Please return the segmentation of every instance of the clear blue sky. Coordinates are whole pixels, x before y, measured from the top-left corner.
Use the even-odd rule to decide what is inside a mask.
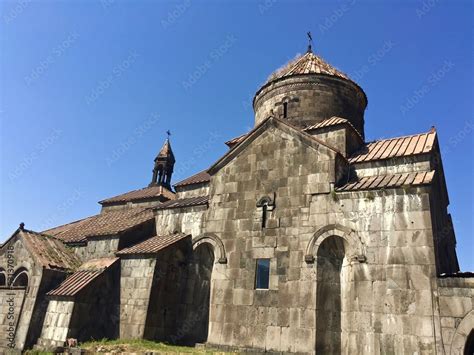
[[[315,42],[315,51],[333,65],[352,76],[365,90],[369,103],[366,113],[366,137],[373,139],[428,131],[433,124],[438,129],[458,243],[458,253],[462,268],[474,270],[473,245],[473,139],[474,135],[473,82],[473,7],[471,1],[341,1],[206,1],[184,0],[172,2],[98,0],[94,1],[1,1],[0,16],[1,66],[0,89],[1,188],[0,240],[6,239],[23,220],[29,229],[40,230],[98,213],[98,200],[147,185],[150,179],[153,159],[163,142],[167,128],[172,131],[172,144],[177,160],[174,182],[207,167],[226,151],[224,141],[248,130],[253,125],[252,96],[271,72],[306,49],[306,31],[312,31]]]

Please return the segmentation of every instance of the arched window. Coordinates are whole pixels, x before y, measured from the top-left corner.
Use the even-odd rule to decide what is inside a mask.
[[[24,268],[19,268],[14,274],[12,278],[12,281],[11,286],[14,287],[25,287],[25,289],[28,285],[28,274],[26,269]]]
[[[274,199],[273,199],[268,196],[264,196],[257,202],[256,206],[260,209],[261,213],[261,225],[262,229],[266,228],[268,219],[268,212],[273,210],[274,204]]]
[[[6,273],[4,269],[0,268],[0,287],[4,287],[7,286],[7,277]]]

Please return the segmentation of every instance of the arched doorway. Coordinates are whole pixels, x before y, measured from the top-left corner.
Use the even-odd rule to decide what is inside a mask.
[[[202,243],[197,246],[193,252],[192,277],[193,283],[193,308],[190,313],[191,316],[195,321],[193,342],[198,343],[203,343],[207,341],[209,326],[209,318],[210,298],[212,274],[215,259],[214,252],[212,245],[208,243]]]
[[[336,236],[330,236],[321,243],[318,249],[316,263],[317,270],[316,329],[316,353],[321,354],[340,354],[342,349],[342,334],[341,323],[342,301],[341,283],[343,265],[345,254],[344,240],[340,237]]]
[[[464,355],[474,355],[474,329],[472,329],[467,339],[466,344],[464,350]]]

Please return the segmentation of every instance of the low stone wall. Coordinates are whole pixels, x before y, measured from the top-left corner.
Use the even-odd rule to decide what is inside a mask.
[[[74,309],[74,302],[71,300],[50,300],[47,311],[44,324],[41,335],[38,341],[37,347],[43,349],[48,349],[63,346],[68,336],[70,320]]]
[[[155,270],[156,259],[143,257],[125,258],[121,259],[120,302],[120,338],[124,339],[143,338],[153,278]]]
[[[15,337],[16,333],[25,295],[25,289],[17,289],[1,288],[0,291],[0,354],[6,349],[14,349],[16,344]]]
[[[470,333],[474,328],[474,278],[465,278],[451,277],[438,279],[438,295],[442,338],[446,354],[459,355],[463,355],[465,344]]]

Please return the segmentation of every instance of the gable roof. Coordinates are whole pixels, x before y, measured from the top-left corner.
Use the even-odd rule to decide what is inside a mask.
[[[173,185],[176,188],[197,184],[209,182],[210,180],[210,176],[206,169],[202,171],[177,183]]]
[[[406,186],[421,186],[430,184],[433,180],[436,171],[430,171],[428,172],[417,172],[397,174],[384,175],[365,177],[353,182],[348,183],[343,186],[336,188],[337,193],[338,192],[368,190],[392,188],[396,188]]]
[[[201,205],[205,205],[207,204],[209,200],[209,196],[198,196],[196,197],[192,197],[179,199],[166,202],[156,207],[155,206],[155,210],[167,209],[178,208],[196,206]]]
[[[317,138],[312,136],[287,122],[272,116],[271,115],[252,129],[244,138],[208,169],[208,171],[211,175],[218,171],[240,153],[248,145],[245,143],[249,143],[254,140],[264,132],[266,131],[268,127],[273,126],[285,131],[290,131],[298,135],[310,145],[314,147],[319,146],[323,146],[333,153],[341,156],[345,161],[346,159],[339,151]]]
[[[78,270],[68,277],[57,287],[46,294],[49,296],[74,296],[89,285],[89,284],[119,260],[116,256],[111,258],[105,258],[90,260],[80,266]]]
[[[35,261],[47,269],[64,270],[72,270],[80,265],[80,261],[76,255],[65,245],[60,240],[48,235],[25,229],[19,228],[14,233],[6,242],[2,244],[2,248],[7,245],[11,239],[18,235],[24,243],[25,247],[30,253]]]
[[[329,118],[310,126],[303,128],[301,131],[308,132],[322,128],[336,126],[345,124],[353,129],[358,136],[363,142],[363,139],[359,131],[346,119],[336,116],[332,116],[334,117]],[[224,143],[231,148],[245,139],[250,132],[248,132],[232,139]]]
[[[334,116],[328,119],[327,119],[315,124],[304,128],[303,130],[307,132],[320,129],[322,128],[331,127],[342,125],[346,125],[352,129],[357,135],[361,140],[363,142],[365,141],[364,140],[361,134],[352,124],[349,120],[340,117]]]
[[[435,144],[437,136],[436,130],[433,127],[429,132],[425,133],[412,135],[408,136],[385,139],[367,143],[362,149],[354,153],[349,159],[349,163],[359,163],[371,161],[387,159],[397,157],[404,157],[427,153],[431,152]]]
[[[173,192],[162,186],[151,186],[141,189],[132,191],[109,198],[99,201],[100,204],[105,204],[123,202],[127,202],[145,200],[151,199],[159,197],[163,197],[168,200],[176,198]]]
[[[116,235],[124,232],[144,223],[154,220],[154,215],[151,208],[136,208],[124,209],[106,212],[93,216],[84,219],[73,223],[48,230],[43,233],[52,235],[66,243],[77,243],[86,241],[89,237]]]
[[[133,246],[129,247],[117,252],[116,254],[119,255],[148,254],[155,254],[171,245],[172,245],[186,238],[191,238],[191,235],[178,233],[174,234],[165,236],[155,236]]]

